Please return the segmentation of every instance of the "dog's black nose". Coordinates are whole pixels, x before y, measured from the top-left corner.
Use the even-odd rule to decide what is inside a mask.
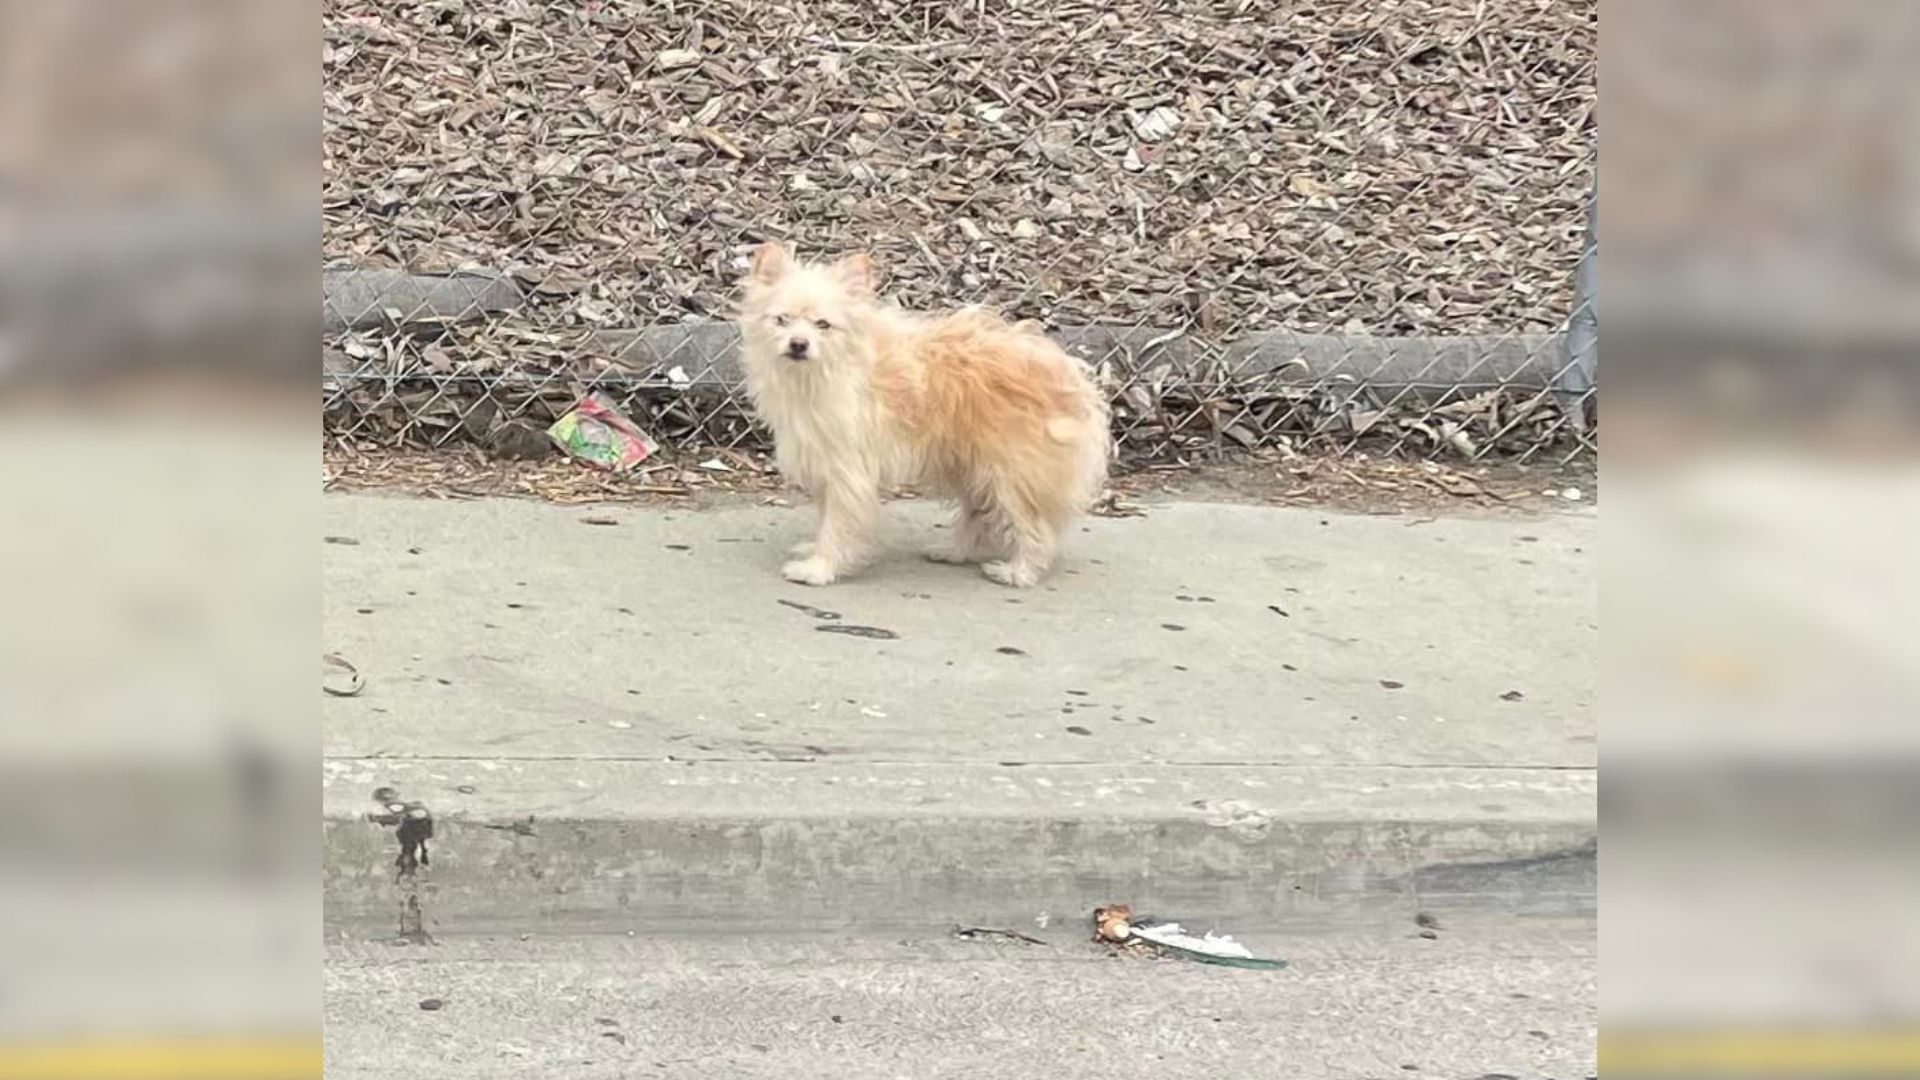
[[[809,351],[809,340],[802,338],[793,338],[788,342],[787,351],[789,356],[796,359],[806,358]]]

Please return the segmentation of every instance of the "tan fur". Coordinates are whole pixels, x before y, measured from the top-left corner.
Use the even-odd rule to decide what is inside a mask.
[[[1099,494],[1106,477],[1109,443],[1107,406],[1083,367],[1031,325],[1012,325],[989,311],[972,309],[937,317],[911,315],[876,298],[872,263],[861,254],[828,266],[799,264],[777,243],[756,250],[741,315],[747,386],[759,415],[774,432],[777,464],[818,502],[822,519],[816,541],[798,547],[782,571],[789,580],[822,586],[857,568],[869,557],[882,488],[912,484],[950,498],[959,506],[949,540],[928,557],[945,562],[980,563],[987,578],[1016,588],[1034,585],[1051,566],[1065,527]]]

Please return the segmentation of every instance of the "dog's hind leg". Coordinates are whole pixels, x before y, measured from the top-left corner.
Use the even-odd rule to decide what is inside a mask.
[[[962,501],[951,526],[949,536],[926,553],[928,559],[939,563],[968,564],[994,558],[1001,554],[1004,545],[997,541],[998,529],[986,502],[968,497]]]
[[[998,501],[998,510],[1005,518],[1011,550],[1006,558],[982,563],[982,573],[995,582],[1015,588],[1028,588],[1038,583],[1050,567],[1057,553],[1059,529],[1053,516],[1043,507],[1015,492],[1006,492],[1007,497]]]

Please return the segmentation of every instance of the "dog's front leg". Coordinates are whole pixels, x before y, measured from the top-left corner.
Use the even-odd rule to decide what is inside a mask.
[[[820,487],[820,527],[810,555],[787,563],[782,572],[788,580],[809,585],[827,585],[858,566],[867,556],[879,508],[878,487],[870,478],[859,475],[842,475]]]

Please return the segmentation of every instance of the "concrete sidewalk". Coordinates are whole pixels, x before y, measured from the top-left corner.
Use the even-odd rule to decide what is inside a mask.
[[[326,700],[329,916],[341,922],[393,912],[392,834],[362,820],[372,787],[389,783],[433,808],[440,828],[420,890],[443,927],[496,926],[519,918],[759,923],[794,916],[818,926],[925,919],[927,909],[1011,917],[1100,897],[1200,903],[1256,921],[1365,900],[1404,902],[1431,894],[1591,903],[1597,516],[1433,520],[1210,504],[1151,504],[1145,517],[1090,520],[1045,588],[1016,593],[912,553],[935,535],[936,507],[898,503],[889,510],[899,554],[844,585],[809,590],[778,578],[783,550],[810,528],[807,511],[747,506],[706,511],[328,496],[326,644],[367,675],[364,695]]]

